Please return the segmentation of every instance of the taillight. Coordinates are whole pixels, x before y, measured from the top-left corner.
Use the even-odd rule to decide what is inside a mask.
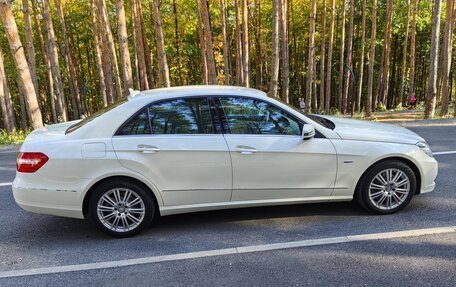
[[[38,152],[26,152],[22,153],[19,153],[17,159],[17,164],[16,162],[17,170],[18,172],[29,173],[33,173],[35,172],[43,166],[49,159],[45,154]]]

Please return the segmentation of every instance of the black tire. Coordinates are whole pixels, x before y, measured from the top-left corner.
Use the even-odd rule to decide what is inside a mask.
[[[113,237],[120,238],[130,237],[139,233],[151,224],[154,217],[155,209],[154,199],[150,192],[146,187],[131,181],[121,180],[114,180],[112,181],[106,182],[96,187],[90,197],[89,204],[89,217],[101,231]],[[128,191],[130,191],[130,195],[140,199],[137,204],[129,207],[128,204],[120,203],[123,205],[121,206],[112,207],[116,210],[105,211],[97,208],[100,202],[107,206],[109,205],[107,200],[100,201],[104,195],[108,195],[112,199],[116,199],[112,192],[116,189],[120,191],[120,197],[124,197],[118,202],[123,202]],[[112,211],[112,218],[121,217],[118,220],[122,221],[122,229],[120,226],[120,222],[118,222],[120,228],[114,228],[113,224],[111,229],[105,225],[110,225],[109,219],[104,221],[99,217],[103,215],[110,216]],[[132,229],[127,228],[128,222],[131,223]],[[133,212],[133,209],[145,211],[142,213],[137,211]],[[135,217],[138,221],[133,221],[130,217]],[[125,219],[125,224],[123,223]]]
[[[359,182],[355,195],[355,199],[363,208],[372,213],[377,214],[391,214],[400,211],[408,205],[416,192],[417,184],[416,176],[412,169],[405,163],[397,160],[388,160],[386,161],[380,162],[371,167],[364,175]],[[408,188],[409,190],[407,194],[395,185],[387,184],[384,185],[385,190],[381,189],[374,189],[370,190],[371,183],[375,184],[380,183],[379,178],[375,179],[377,175],[383,172],[382,176],[386,174],[386,170],[401,171],[409,180]],[[385,195],[387,201],[390,196],[391,208],[384,207],[379,203],[383,197]],[[373,199],[375,192],[381,195],[378,195]],[[401,197],[400,201],[396,196]],[[378,198],[378,202],[374,201]],[[395,200],[395,204],[391,203]]]

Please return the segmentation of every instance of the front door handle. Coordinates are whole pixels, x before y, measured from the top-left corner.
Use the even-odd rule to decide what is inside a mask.
[[[246,146],[242,146],[240,145],[236,147],[236,151],[240,152],[240,153],[245,155],[252,154],[258,151],[256,150],[258,149],[256,149],[252,147]]]
[[[146,154],[155,153],[161,150],[159,148],[155,146],[143,144],[141,144],[137,146],[137,151],[141,152]]]

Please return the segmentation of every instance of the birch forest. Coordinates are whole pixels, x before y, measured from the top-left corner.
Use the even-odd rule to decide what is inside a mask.
[[[411,96],[416,97],[418,107],[424,108],[424,118],[455,116],[454,87],[456,72],[453,63],[453,35],[456,14],[454,0],[157,0],[0,0],[0,116],[0,128],[8,132],[39,128],[43,125],[79,119],[129,95],[129,89],[144,90],[174,86],[206,84],[242,86],[256,88],[295,106],[299,106],[299,98],[305,99],[305,112],[329,114],[362,114],[371,118],[374,112],[389,109],[408,108]]]

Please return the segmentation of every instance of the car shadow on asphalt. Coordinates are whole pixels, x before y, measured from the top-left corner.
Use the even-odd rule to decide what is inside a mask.
[[[154,225],[157,227],[168,226],[193,225],[206,224],[223,223],[250,220],[254,220],[301,217],[318,216],[332,217],[347,216],[361,216],[369,214],[354,202],[342,202],[340,203],[324,203],[302,204],[287,205],[256,207],[252,207],[229,209],[210,211],[197,212],[184,214],[165,216],[157,218]]]
[[[190,228],[203,228],[208,225],[221,224],[260,220],[283,219],[288,219],[301,217],[304,220],[309,217],[323,217],[327,218],[336,217],[359,216],[368,216],[369,214],[356,204],[352,202],[345,202],[341,203],[324,203],[288,205],[261,207],[255,207],[207,211],[174,215],[160,217],[156,218],[150,227],[143,232],[149,236],[157,232],[163,232],[178,229],[181,227]],[[9,227],[14,234],[20,238],[33,238],[37,239],[45,229],[47,238],[62,240],[66,238],[76,240],[83,238],[110,238],[101,233],[89,219],[84,220],[26,213],[26,218],[20,228],[15,228]]]

